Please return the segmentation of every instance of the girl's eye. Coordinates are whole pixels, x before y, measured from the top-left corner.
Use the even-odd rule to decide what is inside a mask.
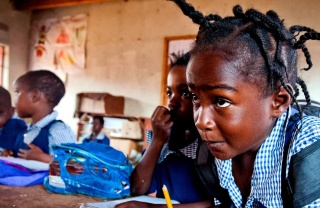
[[[216,98],[215,105],[220,108],[225,108],[230,106],[231,104],[231,102],[224,99],[218,98],[217,100]]]
[[[191,97],[191,93],[189,91],[186,91],[182,92],[182,97],[185,98],[190,98]]]
[[[169,98],[171,97],[172,93],[171,91],[167,91],[166,93]]]
[[[192,102],[195,104],[199,103],[200,101],[197,96],[193,93],[191,93],[192,98]]]

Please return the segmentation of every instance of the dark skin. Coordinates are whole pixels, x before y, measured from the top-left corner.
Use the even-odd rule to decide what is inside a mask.
[[[193,100],[194,104],[194,120],[201,137],[207,144],[212,154],[217,158],[223,160],[232,159],[232,172],[236,183],[241,192],[243,200],[243,204],[245,204],[250,193],[251,189],[251,178],[253,171],[256,154],[260,147],[274,127],[276,121],[287,109],[291,102],[291,98],[288,92],[282,87],[277,91],[268,95],[262,95],[261,87],[243,80],[238,73],[237,67],[242,66],[239,59],[236,57],[226,59],[224,54],[220,52],[213,52],[209,53],[203,53],[192,56],[187,69],[187,80],[190,92],[194,94]],[[289,89],[292,86],[288,85]]]
[[[11,105],[11,100],[9,101],[5,100],[1,100],[0,103],[0,128],[4,127],[4,126],[8,120],[12,117],[14,113],[14,109]],[[13,154],[13,152],[9,150],[5,149],[1,151],[0,152],[0,156],[12,156]],[[1,94],[0,96],[1,98]]]
[[[103,128],[103,125],[101,124],[99,119],[94,119],[93,122],[92,131],[92,135],[90,139],[93,140],[95,140],[98,135]]]
[[[19,117],[24,118],[32,118],[31,124],[35,124],[43,118],[53,112],[54,105],[48,102],[43,92],[36,90],[29,90],[27,86],[23,82],[18,79],[13,86],[14,86],[16,109]],[[51,155],[44,153],[38,146],[31,144],[27,145],[31,148],[28,150],[24,149],[20,149],[20,151],[18,154],[19,157],[29,160],[35,160],[43,162],[49,163],[54,159]]]
[[[137,165],[131,176],[133,183],[131,183],[132,195],[143,195],[147,193],[151,184],[152,176],[163,146],[167,141],[169,137],[169,130],[175,125],[176,129],[173,138],[171,132],[171,137],[169,143],[169,147],[174,150],[184,147],[191,143],[198,137],[193,135],[197,133],[194,126],[192,109],[193,107],[191,98],[186,83],[185,67],[180,66],[176,66],[170,70],[167,80],[168,109],[162,106],[158,106],[151,117],[153,133],[153,138],[141,161]],[[154,205],[146,203],[131,201],[132,202],[127,202],[117,205],[116,208],[137,207],[141,208],[144,207],[149,207],[166,208],[168,205]],[[212,205],[210,201],[204,201],[195,203],[175,205],[173,207],[186,207],[190,208],[195,207],[208,207]]]

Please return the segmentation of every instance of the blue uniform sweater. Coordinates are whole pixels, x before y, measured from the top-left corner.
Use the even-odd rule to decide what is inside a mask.
[[[13,150],[18,136],[22,134],[27,130],[27,126],[26,124],[23,120],[16,118],[12,118],[8,120],[0,132],[0,147],[4,149],[6,149]]]
[[[59,120],[54,120],[49,123],[49,124],[42,128],[41,128],[40,132],[36,138],[31,143],[39,147],[44,153],[49,154],[49,131],[52,125],[57,122],[63,122]],[[16,141],[14,149],[14,156],[17,156],[17,154],[19,151],[19,149],[30,149],[26,143],[24,143],[24,139],[23,134],[20,134],[20,135]]]
[[[208,199],[206,191],[199,178],[196,172],[194,165],[194,160],[187,157],[183,155],[171,154],[164,159],[161,163],[157,164],[153,175],[152,182],[150,188],[150,193],[157,191],[156,197],[164,198],[162,187],[165,184],[170,194],[171,199],[179,201],[181,203],[189,203],[203,201]]]

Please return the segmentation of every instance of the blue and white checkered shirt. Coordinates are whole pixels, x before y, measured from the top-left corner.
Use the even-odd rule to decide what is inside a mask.
[[[278,119],[275,126],[269,136],[263,143],[258,151],[251,180],[251,192],[249,197],[245,206],[246,208],[253,207],[258,207],[259,202],[266,207],[283,207],[283,204],[281,196],[281,175],[283,156],[283,151],[286,129],[289,119],[291,108]],[[316,117],[306,116],[296,125],[300,125],[303,123],[302,127],[294,138],[289,147],[290,148],[288,156],[289,158],[293,155],[299,152],[319,139],[320,139],[320,119]],[[223,188],[227,189],[235,207],[242,207],[242,198],[241,193],[234,180],[232,173],[232,161],[231,159],[223,161],[224,160],[215,159],[220,180],[220,184]],[[320,198],[305,207],[311,208],[312,207],[320,207]],[[287,160],[287,175],[289,170],[290,159]]]
[[[179,152],[189,158],[194,159],[196,158],[198,146],[198,144],[199,142],[197,138],[196,140],[187,146],[180,149],[179,148]],[[168,142],[166,142],[163,147],[160,154],[158,161],[158,163],[161,163],[168,155],[173,154],[177,154],[177,152],[169,150],[168,146]],[[148,144],[150,144],[152,139],[152,131],[148,130],[146,133]]]
[[[71,129],[69,126],[62,122],[56,122],[50,127],[49,132],[48,138],[49,144],[49,151],[50,155],[53,155],[52,145],[58,145],[64,143],[74,143],[76,142],[76,138],[75,134]],[[58,114],[55,110],[52,113],[46,116],[39,121],[35,124],[33,125],[29,124],[27,132],[24,135],[24,142],[27,143],[31,143],[38,135],[43,127],[44,127],[52,121],[56,119]]]

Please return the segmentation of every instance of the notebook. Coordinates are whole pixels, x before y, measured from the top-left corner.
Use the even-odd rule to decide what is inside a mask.
[[[143,196],[132,197],[118,200],[107,201],[103,202],[87,203],[82,204],[80,207],[81,208],[114,208],[115,205],[125,202],[130,201],[137,201],[149,203],[154,204],[166,204],[166,202],[164,198],[159,198],[148,196],[143,195]],[[171,200],[172,204],[179,204],[179,202],[174,200]]]

